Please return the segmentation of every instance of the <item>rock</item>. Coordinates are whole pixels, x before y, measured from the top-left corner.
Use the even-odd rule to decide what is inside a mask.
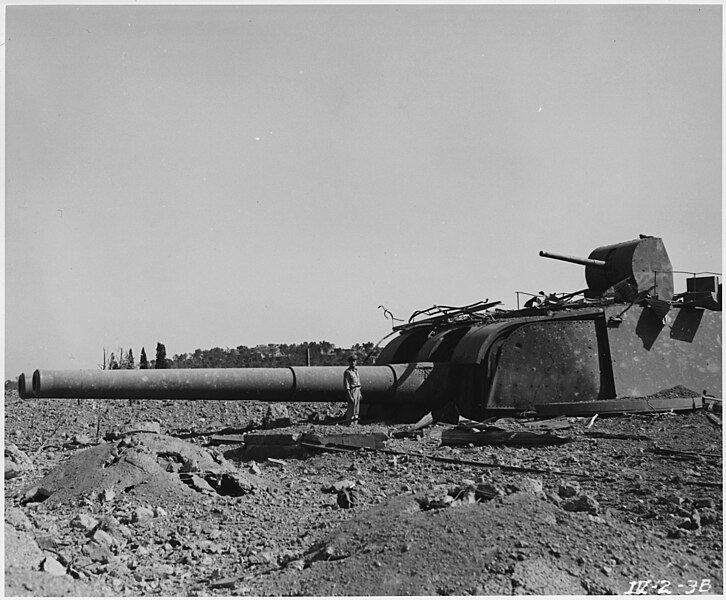
[[[699,529],[701,526],[701,516],[698,511],[697,509],[694,509],[691,516],[691,520],[695,527],[695,529]]]
[[[5,480],[12,479],[33,468],[33,465],[31,460],[26,453],[20,450],[15,444],[7,443],[5,447],[4,455],[5,459]]]
[[[305,565],[305,561],[301,559],[297,559],[286,563],[285,567],[289,569],[301,571],[304,569]]]
[[[6,443],[4,451],[4,455],[5,459],[11,461],[23,470],[26,470],[32,466],[32,462],[26,453],[22,451],[13,443]]]
[[[137,507],[133,512],[130,520],[134,523],[146,523],[150,521],[154,518],[154,511],[147,507]],[[206,485],[212,489],[204,480],[200,480]],[[202,478],[195,477],[197,480]]]
[[[468,488],[463,490],[458,490],[454,496],[454,503],[452,503],[456,505],[469,504],[474,504],[478,501],[475,489],[473,488]]]
[[[476,486],[475,492],[476,498],[481,501],[489,500],[500,496],[504,496],[505,492],[503,488],[493,483],[482,483]]]
[[[328,493],[338,493],[341,491],[354,488],[356,484],[356,482],[352,480],[343,479],[345,480],[340,480],[330,485],[322,487],[322,491]]]
[[[430,492],[430,493],[422,495],[416,497],[416,500],[422,510],[428,510],[446,508],[450,506],[454,502],[454,498],[446,493],[440,493]]]
[[[525,476],[512,485],[514,492],[525,492],[540,497],[544,497],[544,493],[542,480]]]
[[[5,511],[5,522],[14,526],[17,530],[30,531],[33,529],[32,523],[21,509],[15,507],[11,507]]]
[[[165,564],[161,564],[156,566],[154,570],[156,574],[164,579],[167,579],[173,575],[174,575],[175,570],[172,565]]]
[[[98,521],[94,518],[87,514],[83,513],[78,515],[71,520],[69,524],[71,528],[76,528],[81,529],[87,532],[91,531],[98,525]]]
[[[216,494],[216,491],[212,485],[208,483],[206,479],[197,475],[189,475],[182,480],[193,489],[200,492],[207,494]],[[152,517],[153,515],[153,511],[151,511]]]
[[[66,567],[64,566],[57,560],[51,556],[46,556],[46,557],[41,565],[41,570],[55,576],[65,576],[67,573]]]
[[[287,408],[286,404],[274,403],[269,405],[263,421],[263,428],[268,429],[283,427],[288,427],[293,424]]]
[[[579,495],[581,490],[579,484],[575,482],[565,482],[560,484],[558,490],[558,495],[562,498],[571,498]]]
[[[262,471],[258,464],[253,460],[250,464],[249,471],[252,474],[257,475],[261,475]]]
[[[113,554],[109,547],[96,541],[92,540],[83,547],[83,552],[91,561],[102,564],[108,564],[113,557]]]
[[[115,492],[114,492],[113,488],[108,488],[103,490],[99,495],[99,500],[102,502],[111,502],[116,496]]]
[[[215,589],[234,588],[237,583],[238,579],[237,577],[229,577],[225,578],[217,579],[210,582],[210,588]]]
[[[101,545],[107,546],[111,546],[115,545],[115,540],[110,534],[103,530],[99,528],[91,535],[91,539]]]
[[[22,504],[25,504],[38,502],[42,502],[49,498],[53,493],[43,486],[33,486],[24,492],[22,498]]]
[[[22,469],[18,465],[12,461],[5,459],[5,480],[14,479],[12,478],[18,477],[22,473]]]
[[[698,529],[699,525],[695,524],[690,518],[686,518],[678,523],[678,528],[686,530],[694,530]]]
[[[56,550],[59,545],[59,542],[56,536],[44,534],[38,534],[36,531],[35,538],[37,543],[39,547],[43,550]]]
[[[154,516],[157,517],[162,517],[167,516],[168,513],[164,509],[160,507],[156,507],[154,510]]]
[[[136,433],[151,433],[160,434],[160,423],[155,421],[132,421],[124,426],[121,432],[125,435]]]
[[[201,471],[201,469],[198,464],[198,461],[192,458],[188,458],[183,461],[183,463],[179,470],[180,473],[197,473]]]
[[[230,473],[223,474],[222,481],[222,489],[225,489],[227,494],[234,496],[240,496],[249,493],[259,486],[257,482],[247,477],[240,473]]]
[[[108,533],[113,537],[115,542],[118,544],[119,540],[125,540],[134,537],[130,529],[124,525],[123,525],[114,517],[110,515],[106,515],[100,520],[99,528]]]
[[[337,497],[337,503],[340,508],[346,509],[351,508],[358,503],[358,498],[357,493],[355,489],[343,489],[338,492]]]
[[[5,539],[4,565],[7,574],[8,569],[14,568],[32,570],[38,569],[44,558],[44,556],[33,537],[28,533],[16,530],[11,524],[5,523],[4,539]]]
[[[714,508],[715,504],[712,498],[701,498],[699,499],[694,499],[692,504],[694,508]]]
[[[576,498],[565,503],[561,506],[565,510],[573,512],[587,512],[591,514],[597,514],[599,508],[599,504],[595,498],[587,494],[583,494]]]
[[[676,506],[681,506],[684,500],[684,499],[676,494],[669,494],[664,498],[664,502],[671,505]]]
[[[700,512],[700,523],[703,525],[708,525],[718,523],[719,517],[719,513],[715,510],[711,508],[703,508]]]
[[[560,507],[561,506],[563,501],[562,499],[558,494],[550,492],[546,492],[545,497],[548,501],[556,506]]]
[[[276,564],[277,562],[272,552],[268,551],[263,551],[259,553],[249,557],[249,563],[255,565],[267,565]]]

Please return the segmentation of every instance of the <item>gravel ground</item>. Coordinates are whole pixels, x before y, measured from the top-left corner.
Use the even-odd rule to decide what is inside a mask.
[[[546,446],[441,446],[441,435],[453,426],[435,423],[416,437],[387,440],[383,450],[307,452],[276,446],[276,458],[246,459],[238,444],[210,445],[216,433],[255,430],[283,435],[278,442],[302,433],[339,434],[393,433],[400,425],[372,422],[349,428],[325,422],[326,413],[342,416],[344,405],[288,404],[290,426],[261,430],[269,405],[256,402],[205,401],[20,400],[12,390],[5,395],[5,589],[6,595],[311,596],[359,595],[621,594],[631,592],[717,595],[723,592],[722,430],[704,411],[622,416],[596,419],[570,418],[555,433],[573,438],[569,443]]]

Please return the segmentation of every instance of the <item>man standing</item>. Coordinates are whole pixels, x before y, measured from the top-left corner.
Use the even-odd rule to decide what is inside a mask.
[[[347,402],[346,421],[346,425],[357,424],[359,416],[360,402],[362,397],[360,379],[356,365],[357,359],[356,355],[351,355],[348,360],[349,366],[344,373],[344,384]]]

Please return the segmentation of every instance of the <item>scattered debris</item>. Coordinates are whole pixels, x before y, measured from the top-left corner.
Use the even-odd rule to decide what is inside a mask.
[[[599,504],[595,498],[587,494],[580,494],[580,495],[567,502],[562,504],[562,508],[565,510],[575,512],[587,512],[594,515],[598,513],[599,509]]]
[[[646,441],[652,441],[651,437],[645,435],[631,434],[624,434],[608,432],[592,432],[588,431],[583,433],[583,436],[592,438],[625,440]]]
[[[654,447],[649,449],[649,451],[660,455],[684,458],[701,459],[701,458],[716,459],[720,460],[723,456],[717,454],[702,452],[686,451],[664,448],[655,445]]]
[[[228,577],[226,578],[216,579],[210,582],[210,587],[213,589],[230,589],[234,588],[239,580],[239,578],[235,577]]]
[[[292,426],[292,420],[288,410],[286,404],[282,403],[273,403],[269,405],[262,424],[265,429],[282,428]]]
[[[526,446],[562,444],[571,442],[572,438],[549,433],[537,433],[526,431],[513,431],[501,429],[497,427],[489,427],[481,432],[474,429],[465,429],[453,428],[442,432],[441,441],[442,445],[454,446],[471,444],[475,446],[496,445],[505,445]]]
[[[94,518],[87,514],[83,513],[78,515],[71,520],[69,524],[71,528],[77,528],[81,529],[86,532],[90,532],[98,526],[99,522]]]
[[[241,442],[230,440],[220,448],[203,448],[207,435],[181,447],[177,438],[146,442],[157,434],[135,434],[89,448],[59,445],[38,457],[32,472],[55,474],[59,461],[66,465],[84,455],[62,485],[11,479],[6,484],[6,521],[31,534],[41,552],[28,583],[39,596],[41,578],[71,585],[97,581],[106,595],[374,595],[509,595],[544,590],[604,594],[623,593],[641,568],[659,578],[668,578],[668,560],[687,558],[699,572],[717,573],[720,562],[721,491],[715,487],[720,471],[716,462],[721,437],[701,416],[657,414],[596,421],[601,433],[648,436],[666,450],[677,449],[693,464],[660,459],[652,444],[607,442],[620,437],[586,436],[589,418],[558,418],[547,421],[491,419],[484,426],[525,429],[529,435],[569,428],[577,442],[564,447],[439,446],[443,425],[432,426],[422,438],[389,438],[382,449],[318,446],[304,460],[225,459],[228,448]],[[216,413],[228,415],[221,421],[249,422],[252,415],[238,411],[238,404],[220,402],[205,410],[209,424]],[[163,421],[165,427],[178,427],[191,409],[184,407]],[[342,427],[315,427],[314,434],[349,435]],[[448,552],[479,539],[474,553]],[[301,430],[312,429],[303,410],[297,415]],[[246,432],[252,435],[290,434],[285,430]],[[710,579],[714,590],[721,592],[721,578]],[[356,429],[358,436],[373,429],[367,424]],[[23,491],[36,499],[21,503]],[[69,440],[77,433],[64,425]],[[194,480],[203,493],[184,482]],[[5,420],[10,433],[18,426]],[[81,493],[64,491],[73,484]],[[36,440],[20,447],[38,447]],[[188,403],[194,411],[203,404]]]
[[[415,438],[421,434],[421,430],[430,425],[434,422],[433,414],[429,412],[413,425],[405,428],[394,431],[391,435],[394,439],[411,438]]]
[[[579,484],[575,483],[568,482],[560,483],[558,490],[558,495],[562,498],[572,498],[580,495],[580,488]]]
[[[160,423],[157,421],[131,421],[119,429],[107,432],[104,436],[104,440],[109,441],[117,440],[129,435],[140,433],[145,433],[160,434]]]
[[[589,416],[634,413],[642,413],[697,410],[704,407],[702,397],[694,397],[669,398],[659,397],[637,398],[626,398],[611,400],[601,400],[581,402],[569,402],[538,404],[534,405],[537,416],[548,417],[558,415],[589,417]]]
[[[305,443],[321,446],[332,446],[348,448],[364,448],[379,449],[384,447],[388,436],[385,432],[375,432],[367,434],[324,434],[306,433],[302,438]]]
[[[28,470],[32,469],[32,461],[28,455],[22,451],[13,443],[6,443],[4,451],[5,465],[5,480],[17,477]]]
[[[722,420],[714,415],[708,412],[706,413],[705,413],[707,418],[714,424],[720,427],[722,426]]]

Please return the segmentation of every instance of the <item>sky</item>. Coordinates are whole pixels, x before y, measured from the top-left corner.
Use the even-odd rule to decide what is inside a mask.
[[[593,5],[7,6],[5,19],[5,378],[39,369],[96,369],[106,350],[145,348],[151,359],[158,341],[165,344],[169,356],[206,348],[326,340],[342,347],[380,339],[392,331],[381,304],[402,320],[431,305],[465,305],[488,298],[516,308],[516,292],[566,292],[585,288],[584,267],[539,258],[539,250],[585,256],[597,247],[648,235],[662,236],[675,270],[722,272],[722,7],[711,5]]]

